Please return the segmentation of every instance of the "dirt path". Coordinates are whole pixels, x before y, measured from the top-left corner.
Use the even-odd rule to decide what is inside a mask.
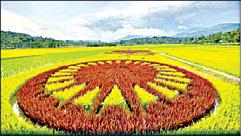
[[[212,72],[223,76],[227,78],[232,79],[238,81],[240,81],[240,78],[234,76],[220,71],[214,69],[204,66],[193,63],[189,61],[184,60],[170,55],[164,53],[160,53],[160,55],[170,58],[174,60],[176,60],[183,63],[193,66],[199,67]]]

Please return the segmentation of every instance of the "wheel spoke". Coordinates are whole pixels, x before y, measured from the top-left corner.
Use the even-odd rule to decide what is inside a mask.
[[[142,84],[141,87],[151,94],[156,95],[157,96],[159,101],[163,101],[164,102],[169,103],[171,100],[167,98],[164,94],[154,89],[147,84]]]
[[[61,108],[65,105],[71,102],[75,99],[79,97],[80,96],[84,95],[85,94],[89,91],[95,88],[95,86],[96,88],[95,83],[91,82],[93,83],[90,83],[83,89],[78,92],[78,93],[71,97],[69,99],[62,103],[61,104],[59,107]]]
[[[136,112],[142,112],[143,110],[139,99],[132,85],[133,84],[129,84],[132,82],[128,82],[128,80],[123,79],[118,81],[117,82],[119,86],[120,90],[122,90],[122,94],[126,100],[129,107],[131,111]]]
[[[114,83],[112,82],[107,82],[109,81],[105,82],[102,86],[100,90],[101,90],[100,92],[95,99],[91,107],[90,112],[93,113],[98,113],[99,111],[100,108],[101,110],[101,102],[105,101],[104,100],[108,95],[111,91],[114,85]]]

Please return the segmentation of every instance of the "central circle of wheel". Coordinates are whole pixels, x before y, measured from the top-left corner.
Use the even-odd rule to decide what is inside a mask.
[[[88,66],[90,67],[84,67],[75,73],[74,74],[75,78],[83,82],[95,82],[96,86],[99,86],[110,83],[111,84],[116,84],[120,87],[121,85],[120,81],[121,82],[128,82],[128,84],[137,84],[146,83],[153,80],[155,77],[158,71],[154,68],[147,65],[140,65],[132,63],[126,64],[125,65],[125,61],[120,61],[122,62],[116,63],[115,61],[111,64],[107,63],[107,64]],[[96,80],[96,76],[97,77],[103,80]]]
[[[154,131],[176,129],[190,124],[194,121],[200,118],[213,108],[217,95],[217,91],[209,81],[191,72],[176,66],[156,62],[137,60],[100,60],[98,61],[84,62],[56,68],[41,74],[29,80],[21,87],[17,93],[17,99],[20,107],[28,117],[34,121],[55,129],[81,133],[108,134],[118,133],[149,132]]]

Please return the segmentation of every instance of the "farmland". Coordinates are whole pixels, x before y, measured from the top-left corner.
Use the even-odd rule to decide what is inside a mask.
[[[39,49],[1,50],[1,107],[1,129],[3,134],[68,134],[65,132],[90,133],[143,133],[180,134],[238,134],[240,130],[240,89],[237,82],[232,82],[225,79],[220,75],[213,75],[209,72],[161,55],[160,53],[164,53],[229,74],[236,77],[240,77],[240,50],[240,46],[204,45],[140,45],[138,46],[118,47],[78,48]],[[17,101],[22,111],[18,115],[13,107]]]

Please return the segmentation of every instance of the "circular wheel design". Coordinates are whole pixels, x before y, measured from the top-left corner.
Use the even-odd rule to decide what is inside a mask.
[[[141,132],[158,131],[161,129],[174,129],[188,125],[201,117],[213,107],[217,96],[217,92],[210,82],[203,78],[193,73],[181,68],[161,63],[137,60],[102,60],[98,61],[86,62],[59,67],[36,76],[28,81],[21,87],[17,93],[17,99],[20,107],[27,116],[33,120],[40,123],[59,130],[65,130],[70,132],[91,133],[124,133]]]
[[[147,55],[154,55],[155,53],[149,50],[132,50],[128,49],[130,50],[115,50],[110,53],[121,54],[130,55],[134,54],[138,55],[136,54]]]

